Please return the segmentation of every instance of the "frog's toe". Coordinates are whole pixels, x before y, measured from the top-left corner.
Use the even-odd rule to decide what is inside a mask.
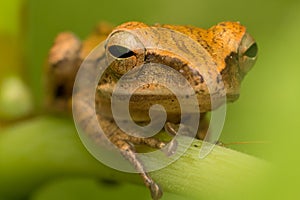
[[[152,184],[151,182],[150,188],[151,196],[153,200],[158,200],[162,197],[163,193],[161,189],[158,184],[157,185],[154,181]]]
[[[167,155],[165,156],[171,156],[176,152],[178,145],[178,141],[177,143],[176,139],[172,139],[174,140],[170,140],[172,141],[170,142],[163,148],[162,147],[162,151]]]
[[[171,136],[175,136],[177,133],[177,129],[178,131],[179,126],[170,122],[166,122],[164,128],[167,133]]]

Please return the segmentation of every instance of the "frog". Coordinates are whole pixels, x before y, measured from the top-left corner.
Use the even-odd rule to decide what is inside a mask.
[[[99,81],[95,98],[98,122],[105,131],[106,137],[120,150],[120,154],[126,158],[140,174],[145,185],[149,188],[152,199],[156,200],[162,197],[162,189],[151,177],[146,171],[143,163],[136,155],[136,146],[143,145],[158,149],[165,147],[169,143],[154,137],[145,138],[129,135],[119,128],[113,118],[111,107],[111,100],[112,92],[120,78],[129,71],[135,69],[140,65],[147,63],[159,63],[169,66],[182,74],[188,81],[195,91],[198,100],[201,114],[197,137],[202,140],[207,133],[208,122],[205,114],[214,109],[211,105],[210,94],[205,82],[201,73],[205,70],[211,75],[214,84],[218,88],[221,75],[223,91],[228,102],[234,102],[239,98],[241,82],[256,62],[258,50],[257,43],[250,34],[246,31],[246,27],[237,22],[221,22],[207,29],[186,25],[176,25],[160,24],[148,25],[144,23],[132,21],[124,23],[116,27],[102,22],[83,43],[76,35],[70,32],[66,32],[59,34],[49,52],[47,73],[48,79],[48,106],[59,111],[70,111],[73,92],[73,86],[77,72],[81,64],[95,46],[106,39],[104,49],[91,61],[95,62],[101,57],[112,61],[103,78]],[[152,104],[162,104],[167,112],[167,120],[163,129],[172,135],[176,135],[180,121],[180,107],[174,95],[168,90],[156,84],[148,84],[138,89],[131,99],[129,107],[133,121],[141,124],[150,122],[148,111]],[[152,40],[158,44],[167,44],[173,48],[185,48],[188,54],[192,54],[201,57],[199,66],[194,66],[178,54],[155,48],[135,48],[127,39],[129,31],[144,30],[144,32],[136,32],[140,38],[146,38],[145,41]],[[81,117],[85,124],[85,128],[94,140],[101,142],[102,138],[93,133],[95,124],[89,122],[88,118],[92,108],[86,101],[91,97],[83,93],[74,94],[79,95],[81,100],[75,107],[75,112],[82,113]],[[181,34],[189,38],[200,46],[200,49],[189,48],[189,40],[181,41],[158,31],[162,29]],[[213,61],[214,65],[205,67],[208,59]],[[168,151],[172,152],[177,143],[170,145]]]

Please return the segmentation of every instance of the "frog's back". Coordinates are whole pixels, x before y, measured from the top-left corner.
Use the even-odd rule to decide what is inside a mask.
[[[193,26],[173,25],[154,25],[157,27],[161,27],[171,29],[179,32],[186,35],[197,42],[212,56],[213,60],[217,63],[218,69],[221,72],[226,66],[225,60],[227,56],[231,54],[231,52],[237,52],[240,42],[246,31],[245,27],[238,22],[222,22],[206,30],[206,29],[201,28]]]

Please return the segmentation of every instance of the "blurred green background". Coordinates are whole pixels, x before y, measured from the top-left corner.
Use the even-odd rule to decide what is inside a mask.
[[[274,164],[274,170],[267,175],[270,180],[266,190],[253,196],[265,199],[296,199],[300,197],[298,186],[300,182],[300,159],[298,146],[300,141],[300,112],[300,64],[299,60],[300,54],[300,2],[295,0],[285,0],[269,1],[253,0],[249,1],[235,0],[222,1],[212,0],[190,0],[180,1],[176,0],[126,1],[100,1],[96,0],[84,1],[75,0],[71,1],[54,0],[50,1],[26,0],[0,1],[0,134],[0,188],[8,192],[3,187],[14,187],[14,185],[6,185],[5,179],[1,178],[1,164],[6,163],[1,149],[8,145],[11,149],[22,148],[22,142],[16,137],[9,138],[8,134],[21,134],[23,138],[35,137],[38,133],[32,133],[31,130],[45,131],[49,125],[29,124],[23,133],[11,129],[23,121],[18,118],[40,110],[43,102],[43,67],[49,49],[55,37],[59,32],[69,30],[84,38],[99,21],[105,20],[116,25],[128,21],[141,21],[149,24],[158,23],[192,25],[207,28],[221,21],[239,21],[246,26],[259,45],[259,57],[255,66],[243,82],[240,99],[235,103],[228,106],[226,122],[221,141],[225,142],[250,141],[250,144],[233,145],[229,147],[266,160]],[[82,174],[73,173],[76,178],[56,180],[51,180],[52,174],[38,174],[44,182],[42,188],[30,188],[31,194],[22,194],[31,199],[53,199],[57,197],[64,199],[80,199],[89,193],[91,199],[107,198],[111,195],[122,194],[122,199],[138,199],[142,196],[148,197],[148,191],[142,187],[128,184],[109,187],[85,176],[78,178],[78,175],[86,175],[83,170]],[[30,185],[25,186],[20,183],[11,192],[25,191]],[[21,169],[12,165],[11,173],[23,174],[19,171],[12,172]],[[181,198],[170,194],[166,198],[170,199]],[[26,159],[26,152],[23,156],[24,162],[32,162]],[[261,144],[251,142],[251,141],[265,141]],[[59,173],[63,176],[68,169]],[[19,198],[15,193],[12,197]],[[92,158],[86,158],[90,163]],[[135,196],[130,193],[135,190]],[[45,184],[46,179],[50,180]]]

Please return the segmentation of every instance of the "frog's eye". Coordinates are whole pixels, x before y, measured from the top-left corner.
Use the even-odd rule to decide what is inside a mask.
[[[106,60],[109,65],[112,73],[113,71],[116,76],[122,75],[126,73],[135,67],[140,65],[144,63],[145,51],[144,45],[139,39],[134,32],[121,31],[117,31],[112,33],[108,38],[106,42],[105,52],[106,56]]]
[[[255,58],[257,54],[258,50],[257,44],[255,43],[254,43],[245,51],[244,56],[246,56],[250,58]]]
[[[239,61],[239,66],[242,78],[250,69],[251,69],[256,61],[257,58],[258,48],[257,44],[251,36],[250,34],[246,33],[242,39],[238,49]]]
[[[113,56],[117,58],[127,58],[132,56],[136,54],[135,53],[129,49],[123,46],[117,45],[113,45],[109,47],[108,50],[111,54]]]

